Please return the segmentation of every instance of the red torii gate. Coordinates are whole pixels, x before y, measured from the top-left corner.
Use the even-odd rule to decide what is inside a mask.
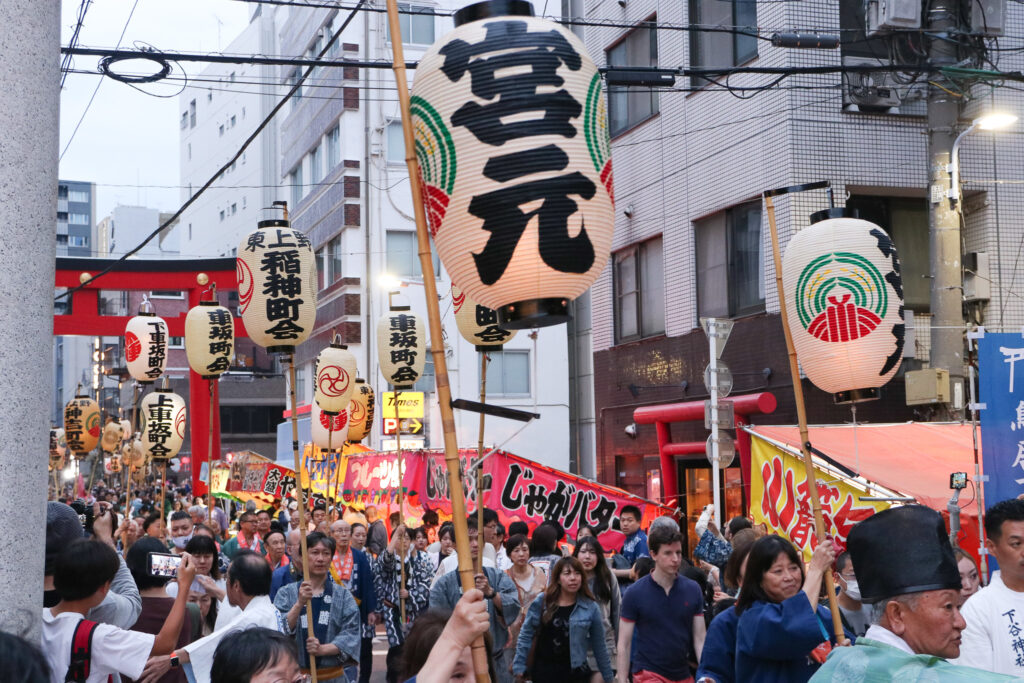
[[[71,294],[69,314],[54,314],[54,335],[123,336],[127,322],[132,316],[101,315],[99,308],[99,290],[127,291],[180,290],[187,293],[188,308],[198,305],[202,293],[214,282],[220,292],[237,291],[236,258],[190,259],[128,259],[120,262],[116,259],[57,257],[55,287],[72,289],[79,287],[85,274],[92,276],[113,265],[113,270]],[[202,464],[209,461],[208,443],[210,426],[209,421],[211,401],[213,406],[213,453],[220,454],[219,385],[212,380],[212,397],[205,380],[189,369],[189,410],[193,492],[199,495],[206,495],[206,483],[199,478]],[[186,311],[176,317],[163,316],[167,323],[169,336],[183,337]],[[235,339],[247,337],[242,319],[234,317]],[[206,282],[199,284],[200,274],[206,274]]]

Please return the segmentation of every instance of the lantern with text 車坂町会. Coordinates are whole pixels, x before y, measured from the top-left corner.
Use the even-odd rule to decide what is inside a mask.
[[[425,326],[421,318],[412,313],[408,305],[393,305],[388,313],[378,321],[377,332],[378,364],[384,377],[397,390],[410,390],[422,373],[425,365],[427,351]]]
[[[189,309],[185,322],[185,347],[190,368],[204,379],[216,379],[229,368],[234,346],[234,322],[230,310],[220,304],[215,300],[201,300],[198,305]]]
[[[889,235],[877,225],[854,217],[848,209],[830,209],[813,215],[811,225],[798,232],[789,242],[783,260],[783,279],[789,326],[798,359],[805,374],[817,387],[834,395],[837,402],[852,402],[877,398],[879,388],[888,382],[898,370],[902,361],[904,338],[903,293],[899,259]]]
[[[152,383],[162,375],[166,367],[168,340],[168,328],[165,320],[151,312],[140,312],[127,322],[124,338],[124,350],[128,372],[138,382],[144,384]]]
[[[77,459],[84,459],[98,444],[101,432],[100,419],[101,419],[99,406],[92,398],[83,394],[79,394],[66,405],[64,413],[64,424],[65,440],[68,448]]]
[[[315,323],[317,296],[317,275],[314,255],[309,239],[302,233],[290,227],[289,221],[281,219],[259,221],[257,229],[241,241],[237,250],[236,270],[238,285],[239,308],[248,336],[257,344],[272,353],[291,354],[298,345],[307,339]]]
[[[362,378],[356,378],[355,387],[349,406],[349,428],[347,440],[352,443],[359,443],[369,435],[372,428],[375,411],[375,399],[373,389]]]
[[[337,450],[343,446],[348,433],[349,415],[347,408],[333,415],[324,411],[314,402],[311,406],[311,435],[313,443],[320,448],[325,449]]]
[[[503,329],[499,326],[497,314],[494,310],[478,304],[469,299],[454,283],[451,288],[452,302],[457,328],[464,339],[474,345],[477,351],[484,352],[500,350],[505,343],[515,336],[516,331]]]
[[[497,312],[503,327],[517,329],[561,323],[568,319],[568,302],[584,293],[604,268],[610,253],[614,224],[612,161],[605,95],[600,74],[580,39],[560,25],[534,16],[529,2],[518,0],[475,3],[455,13],[455,29],[433,45],[418,62],[410,105],[425,208],[439,257],[451,277],[472,300]]]
[[[142,447],[146,455],[155,460],[165,460],[176,457],[182,446],[186,431],[186,406],[182,397],[167,388],[159,388],[144,397],[140,407],[140,412],[144,427],[142,435]]]
[[[317,358],[315,369],[314,401],[324,413],[336,415],[347,409],[354,390],[357,367],[356,358],[348,349],[346,345],[341,344],[337,335],[330,345],[321,351]]]

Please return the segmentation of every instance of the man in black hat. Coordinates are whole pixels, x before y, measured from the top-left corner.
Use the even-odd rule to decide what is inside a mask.
[[[871,626],[853,647],[835,649],[811,681],[880,681],[1005,681],[1018,679],[946,662],[959,656],[961,637],[965,622],[959,611],[961,581],[943,520],[937,512],[921,505],[911,505],[882,511],[857,524],[848,535],[847,542],[863,602],[871,605]]]

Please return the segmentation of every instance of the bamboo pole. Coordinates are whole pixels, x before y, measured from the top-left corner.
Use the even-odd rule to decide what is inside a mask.
[[[816,535],[819,543],[826,540],[826,533],[820,500],[816,484],[816,476],[812,459],[804,398],[795,349],[789,326],[782,279],[782,266],[773,198],[767,194],[764,198],[768,217],[774,260],[776,284],[780,308],[781,320],[787,347],[792,384],[797,412],[799,432],[808,488],[814,517]],[[826,570],[824,574],[826,589],[835,635],[838,643],[845,640],[832,574],[830,570]]]
[[[207,524],[212,525],[213,494],[212,489],[213,448],[214,434],[214,383],[216,379],[208,379],[209,405],[208,440],[207,461]]]
[[[395,429],[398,478],[398,495],[399,527],[403,526],[404,522],[403,503],[403,461],[401,448],[400,401],[401,391],[396,388],[394,392],[395,416]],[[408,550],[403,544],[403,550],[401,555],[400,576],[400,591],[399,595],[401,622],[404,626],[406,620],[406,604],[400,592],[406,590],[406,580],[405,561]]]
[[[166,514],[165,507],[166,483],[166,474],[167,462],[165,458],[161,462],[161,476],[160,509],[161,518],[165,518]]]
[[[477,528],[479,549],[476,569],[477,573],[483,573],[484,539],[483,488],[483,461],[484,443],[485,413],[479,412],[478,449],[477,457],[479,462],[476,475]],[[486,381],[488,357],[486,352],[481,352],[480,387],[480,404],[486,403]]]
[[[134,438],[137,431],[138,403],[139,383],[135,380],[133,389],[131,426],[132,432],[129,441],[129,459],[128,466],[125,468],[127,472],[125,498],[126,496],[125,511],[127,516],[130,505],[130,495],[132,480],[131,472],[133,464],[133,459],[132,455]]]
[[[448,473],[459,574],[463,591],[469,591],[475,587],[474,570],[470,554],[465,499],[459,464],[458,448],[446,359],[444,351],[440,308],[430,246],[418,164],[415,154],[415,143],[410,112],[410,103],[402,41],[392,39],[393,66],[402,119],[406,161],[416,225],[418,252],[423,276],[430,334],[430,346],[434,363],[436,391],[441,415],[446,465]],[[474,670],[477,683],[489,683],[487,654],[483,636],[479,636],[472,644]],[[388,23],[391,37],[401,37],[397,0],[387,0]]]
[[[306,501],[302,484],[304,465],[300,456],[298,441],[297,405],[296,388],[296,370],[294,358],[294,354],[289,354],[288,359],[290,380],[289,389],[293,443],[292,441],[295,471],[298,479],[297,490],[301,556],[303,565],[303,580],[309,583],[309,565],[306,536],[308,532],[305,519],[305,511]],[[314,627],[314,620],[311,601],[306,603],[307,633],[312,635]],[[315,656],[309,654],[311,679],[312,683],[317,683],[317,673]]]

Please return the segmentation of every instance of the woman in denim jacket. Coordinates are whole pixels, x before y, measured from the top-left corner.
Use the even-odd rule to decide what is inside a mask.
[[[584,580],[585,570],[577,558],[565,557],[556,562],[552,570],[552,579],[544,593],[536,598],[530,606],[519,634],[513,668],[517,683],[524,682],[528,667],[531,680],[535,683],[588,683],[592,673],[587,663],[587,651],[592,651],[604,682],[610,683],[615,679],[605,641],[602,613]]]

